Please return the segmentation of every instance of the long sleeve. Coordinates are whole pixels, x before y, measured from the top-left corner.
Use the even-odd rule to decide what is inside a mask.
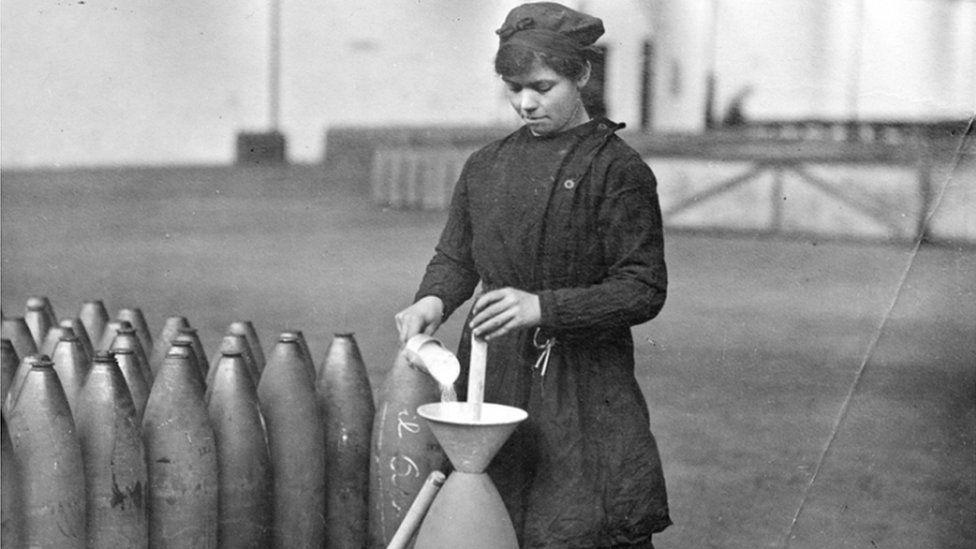
[[[415,301],[426,296],[435,296],[440,298],[444,305],[443,319],[447,318],[472,295],[479,281],[472,254],[472,230],[468,206],[467,187],[471,161],[469,160],[455,187],[449,210],[448,219],[435,249],[435,254],[428,264],[419,289],[415,297]]]
[[[639,324],[656,316],[663,306],[667,289],[667,274],[665,265],[662,222],[654,175],[638,156],[612,163],[607,174],[606,194],[599,209],[598,224],[607,274],[601,281],[591,286],[546,290],[539,293],[543,327],[559,330],[591,328],[612,328]]]

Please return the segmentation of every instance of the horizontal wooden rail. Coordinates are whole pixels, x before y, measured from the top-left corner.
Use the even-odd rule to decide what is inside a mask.
[[[758,136],[739,130],[715,130],[700,134],[656,134],[625,130],[620,134],[658,173],[666,225],[674,216],[709,221],[700,206],[714,209],[716,201],[741,201],[744,195],[766,197],[758,202],[753,198],[751,214],[759,216],[767,224],[757,231],[774,234],[800,234],[811,229],[803,207],[841,210],[852,227],[844,227],[844,222],[835,220],[827,232],[836,237],[872,237],[898,242],[928,237],[926,223],[936,194],[933,190],[934,167],[944,167],[958,161],[958,155],[971,167],[975,162],[970,125],[961,135],[952,124],[912,130],[917,138],[895,142],[875,139],[852,141],[829,138],[793,138]],[[514,128],[497,126],[429,127],[397,127],[377,128],[331,128],[327,138],[325,162],[330,169],[346,170],[376,204],[394,208],[439,210],[445,208],[464,161],[471,152],[509,133]],[[673,171],[679,165],[692,166],[698,180],[691,190],[680,188],[679,173],[665,173],[666,164]],[[693,223],[690,228],[737,231],[743,226]],[[816,121],[799,121],[795,124],[822,124]],[[754,209],[759,202],[767,204],[762,211]],[[804,205],[786,201],[800,197]],[[859,233],[852,225],[859,225],[866,230]]]

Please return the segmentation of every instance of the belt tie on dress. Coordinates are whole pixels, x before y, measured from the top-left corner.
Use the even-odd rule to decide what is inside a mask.
[[[545,338],[541,343],[539,337],[541,332],[541,328],[537,327],[533,334],[533,344],[536,349],[542,351],[532,368],[536,370],[541,370],[540,375],[544,377],[546,373],[552,349],[556,342],[555,336]]]

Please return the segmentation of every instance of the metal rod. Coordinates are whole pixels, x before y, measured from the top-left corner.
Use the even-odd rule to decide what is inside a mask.
[[[447,478],[441,471],[434,470],[429,475],[407,512],[386,549],[405,549],[422,523],[434,499]]]
[[[782,231],[784,212],[784,207],[783,202],[784,198],[784,177],[782,165],[775,165],[772,170],[773,182],[770,194],[771,204],[771,210],[770,233],[776,233]]]
[[[719,0],[710,0],[709,31],[706,39],[705,54],[706,58],[705,79],[705,93],[704,116],[706,129],[710,129],[719,125],[718,114],[714,111],[717,98],[717,71],[719,15],[720,9]]]
[[[855,122],[860,118],[859,107],[859,97],[861,90],[861,75],[863,59],[865,11],[864,0],[857,0],[855,7],[854,35],[850,63],[848,67],[846,101],[847,115],[852,124],[849,131],[856,132]],[[855,140],[854,136],[849,135],[848,140]]]
[[[280,116],[280,32],[280,0],[271,0],[270,9],[269,80],[269,118],[271,131],[277,132],[279,128]]]
[[[477,337],[472,334],[471,340],[470,361],[467,398],[467,402],[480,403],[484,403],[484,394],[487,354],[487,342],[481,338]]]

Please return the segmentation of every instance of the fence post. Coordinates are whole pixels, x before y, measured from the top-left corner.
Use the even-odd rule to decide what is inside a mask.
[[[932,148],[930,144],[926,143],[920,143],[920,148],[917,161],[918,175],[919,206],[915,232],[916,241],[921,241],[928,237],[927,232],[926,225],[932,200],[932,183],[931,179],[932,165]]]

